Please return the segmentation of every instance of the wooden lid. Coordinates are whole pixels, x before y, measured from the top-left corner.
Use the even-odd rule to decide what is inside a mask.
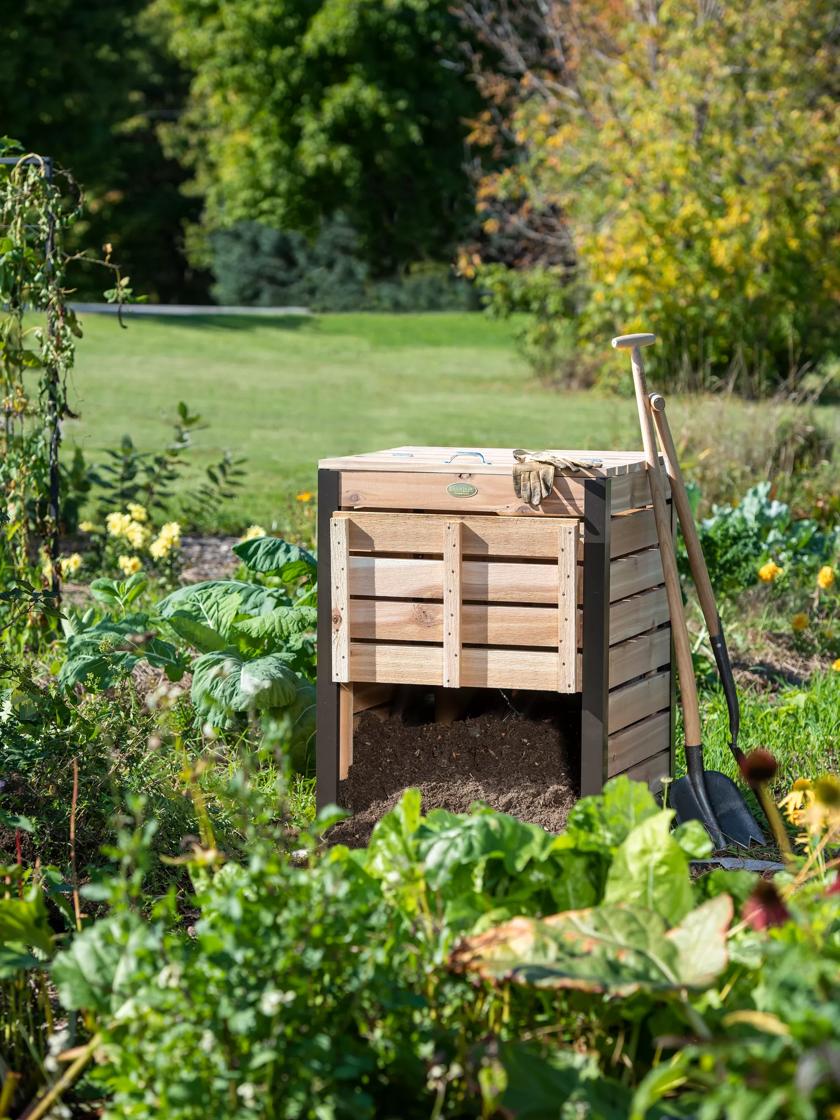
[[[321,460],[318,468],[339,471],[371,471],[437,473],[447,474],[456,473],[499,475],[510,475],[514,463],[513,448],[488,448],[404,446],[380,451]],[[555,454],[576,459],[601,460],[601,465],[574,472],[565,470],[561,473],[584,477],[609,477],[645,470],[645,460],[643,451],[617,451],[558,449]]]

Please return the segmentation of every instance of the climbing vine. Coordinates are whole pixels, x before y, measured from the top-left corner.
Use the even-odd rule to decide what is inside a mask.
[[[75,314],[67,304],[66,268],[73,260],[93,260],[86,254],[69,254],[64,249],[66,234],[81,212],[82,197],[69,175],[55,172],[48,157],[23,153],[15,141],[0,140],[0,317],[0,392],[2,411],[0,440],[0,581],[45,589],[57,599],[60,590],[59,547],[61,475],[59,456],[62,420],[73,415],[68,404],[68,375],[74,363],[75,342],[82,334]],[[121,277],[106,247],[106,259],[97,262],[114,273],[114,288],[105,294],[112,302],[123,302],[128,278]]]

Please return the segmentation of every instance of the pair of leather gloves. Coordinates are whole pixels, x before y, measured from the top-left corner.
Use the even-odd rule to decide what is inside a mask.
[[[513,479],[515,495],[536,508],[552,492],[556,470],[562,470],[574,472],[596,468],[602,466],[602,460],[595,457],[580,458],[568,457],[547,450],[534,452],[523,449],[518,449],[513,451],[515,462],[513,468]]]

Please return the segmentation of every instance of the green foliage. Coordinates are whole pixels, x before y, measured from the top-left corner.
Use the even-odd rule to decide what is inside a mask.
[[[255,306],[304,306],[315,311],[421,311],[469,309],[475,302],[472,288],[465,281],[454,279],[447,264],[416,266],[391,280],[372,280],[370,266],[360,258],[360,241],[340,215],[324,223],[311,243],[303,234],[279,231],[253,222],[242,222],[209,234],[211,268],[216,278],[212,293],[219,304]]]
[[[70,168],[90,200],[84,219],[67,241],[73,253],[86,246],[113,245],[117,258],[125,262],[139,289],[155,299],[188,301],[206,292],[207,278],[187,268],[182,248],[182,223],[197,216],[200,204],[179,189],[186,175],[176,162],[165,157],[155,130],[158,122],[177,113],[185,96],[187,79],[154,22],[146,17],[147,0],[128,0],[116,8],[107,0],[94,0],[82,6],[67,0],[33,0],[4,11],[5,34],[0,45],[0,99],[4,112],[4,124],[30,150],[53,157],[57,165]],[[73,267],[73,284],[80,298],[101,299],[101,290],[88,267]]]
[[[834,58],[835,10],[829,0],[738,0],[721,7],[661,4],[652,12],[627,3],[598,2],[569,19],[563,4],[511,3],[501,19],[488,2],[463,5],[464,17],[502,57],[489,65],[483,86],[489,105],[472,134],[488,151],[488,173],[478,192],[489,262],[519,230],[533,234],[553,217],[561,229],[550,240],[532,284],[539,293],[551,268],[557,285],[568,285],[580,339],[601,355],[611,336],[633,330],[653,330],[662,341],[649,358],[658,385],[726,386],[749,394],[790,379],[827,356],[840,342],[836,259],[825,247],[836,243],[840,227],[835,160],[839,132]]]
[[[164,130],[170,150],[195,171],[194,187],[205,199],[205,230],[225,229],[240,221],[255,221],[270,228],[316,233],[323,217],[343,213],[360,238],[363,254],[379,275],[392,275],[402,263],[447,254],[468,217],[469,193],[464,165],[465,121],[479,101],[461,60],[459,28],[446,0],[394,0],[385,5],[349,0],[276,0],[255,5],[249,1],[198,3],[191,0],[159,0],[156,5],[175,55],[193,72],[188,109],[179,123]]]

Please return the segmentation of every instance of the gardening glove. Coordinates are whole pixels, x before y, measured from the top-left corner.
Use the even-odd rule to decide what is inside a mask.
[[[518,449],[513,452],[515,460],[513,471],[514,490],[517,497],[536,507],[551,493],[556,470],[576,471],[602,466],[602,460],[595,458],[576,458],[564,456],[548,451],[533,452],[522,449]]]

